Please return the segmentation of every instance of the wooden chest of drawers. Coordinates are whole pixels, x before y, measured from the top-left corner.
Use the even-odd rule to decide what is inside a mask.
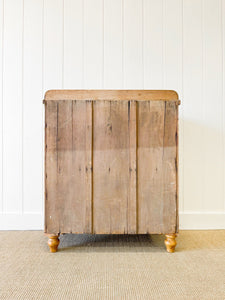
[[[178,230],[178,108],[179,101],[177,93],[173,91],[121,90],[51,90],[46,92],[44,101],[45,105],[45,233],[49,235],[48,244],[51,252],[56,252],[59,242],[58,236],[63,233],[123,234],[166,234],[165,244],[168,252],[173,252],[176,244],[175,237]]]

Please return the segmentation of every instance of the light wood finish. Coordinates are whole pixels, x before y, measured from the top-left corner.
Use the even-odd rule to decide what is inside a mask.
[[[176,243],[177,245],[175,238],[176,238],[176,234],[168,234],[164,236],[166,237],[164,242],[167,250],[167,252],[172,253],[175,251]]]
[[[96,101],[94,104],[94,135],[93,158],[93,187],[93,217],[94,215],[93,230],[94,233],[128,233],[127,205],[129,197],[129,158],[129,131],[128,108],[128,101],[124,101],[120,102],[116,101]]]
[[[127,229],[128,233],[134,234],[137,233],[137,177],[137,126],[138,128],[137,119],[137,109],[138,103],[135,101],[131,101],[129,102],[128,103],[128,118],[129,140],[129,188],[128,192],[127,215],[127,220],[128,224],[127,225]]]
[[[163,216],[163,210],[164,202],[161,200],[163,196],[163,155],[164,147],[163,149],[164,134],[165,102],[156,101],[158,102],[147,102],[139,103],[138,114],[138,190],[138,233],[159,233],[163,231],[164,224],[162,220]]]
[[[88,233],[92,233],[92,102],[88,101],[50,101],[45,104],[46,124],[46,130],[45,169],[45,231],[48,233],[53,233],[57,234],[67,232],[80,233],[84,232]]]
[[[73,144],[72,147],[72,174],[67,174],[68,176],[73,178],[73,201],[71,207],[71,216],[70,220],[71,224],[71,232],[77,233],[85,231],[85,232],[90,233],[92,232],[92,103],[89,101],[72,101],[73,118],[72,137]]]
[[[48,235],[49,237],[48,241],[48,245],[50,249],[51,254],[52,253],[57,252],[58,246],[60,242],[58,236],[59,235]]]
[[[178,100],[178,95],[175,91],[169,90],[50,90],[45,93],[44,100],[114,100],[118,101],[119,100],[137,100],[141,101],[146,100],[158,100],[171,101]]]
[[[176,219],[177,195],[176,161],[177,135],[177,108],[175,102],[148,101],[148,102],[138,102],[138,191],[138,233],[149,233],[176,232],[177,223]]]
[[[178,182],[177,167],[178,145],[178,100],[169,101],[155,100],[121,100],[49,100],[45,102],[46,121],[45,178],[45,232],[54,235],[63,233],[130,234],[141,233],[174,234],[178,232]]]
[[[55,199],[58,203],[58,213],[62,213],[62,217],[59,217],[59,228],[63,228],[67,232],[71,232],[71,224],[70,222],[72,218],[71,211],[71,205],[73,201],[73,190],[69,187],[71,187],[73,183],[73,179],[72,172],[72,145],[73,141],[72,136],[72,112],[73,114],[72,105],[72,101],[67,102],[66,106],[63,101],[58,102],[57,119],[57,176],[57,180],[56,184],[55,189],[57,189],[57,200]]]
[[[58,102],[50,102],[45,104],[45,232],[48,232],[52,234],[58,234],[60,230],[59,222],[60,216],[58,215],[59,211],[58,206],[59,205],[58,198],[57,180],[58,176],[58,163],[57,165],[58,155],[57,137],[58,127]]]

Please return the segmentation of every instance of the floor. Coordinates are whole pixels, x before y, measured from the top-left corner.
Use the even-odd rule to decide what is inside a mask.
[[[225,299],[225,229],[216,231],[181,231],[177,239],[178,244],[175,253],[170,254],[165,251],[164,244],[164,236],[152,235],[128,236],[92,235],[62,235],[58,253],[49,253],[46,236],[40,231],[0,231],[0,299],[19,299],[24,300],[29,299],[105,299],[199,299]]]

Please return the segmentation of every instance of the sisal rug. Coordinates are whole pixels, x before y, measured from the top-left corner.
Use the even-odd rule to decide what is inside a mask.
[[[141,300],[148,299],[220,299],[225,300],[225,230],[216,231],[181,231],[177,239],[176,253],[168,254],[164,247],[164,236],[152,235],[113,236],[109,235],[62,235],[58,253],[50,253],[47,244],[47,237],[40,231],[0,231],[0,299],[19,299],[23,300],[38,299],[56,300],[61,299],[126,299],[130,300],[135,299]]]

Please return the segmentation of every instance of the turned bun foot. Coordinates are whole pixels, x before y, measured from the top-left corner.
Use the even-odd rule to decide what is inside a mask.
[[[49,235],[48,245],[50,249],[50,252],[55,253],[53,252],[57,252],[58,246],[60,242],[58,236],[59,235]]]
[[[168,234],[164,236],[166,237],[164,242],[166,247],[167,252],[172,253],[175,251],[176,243],[177,245],[175,238],[176,238],[176,234]]]

